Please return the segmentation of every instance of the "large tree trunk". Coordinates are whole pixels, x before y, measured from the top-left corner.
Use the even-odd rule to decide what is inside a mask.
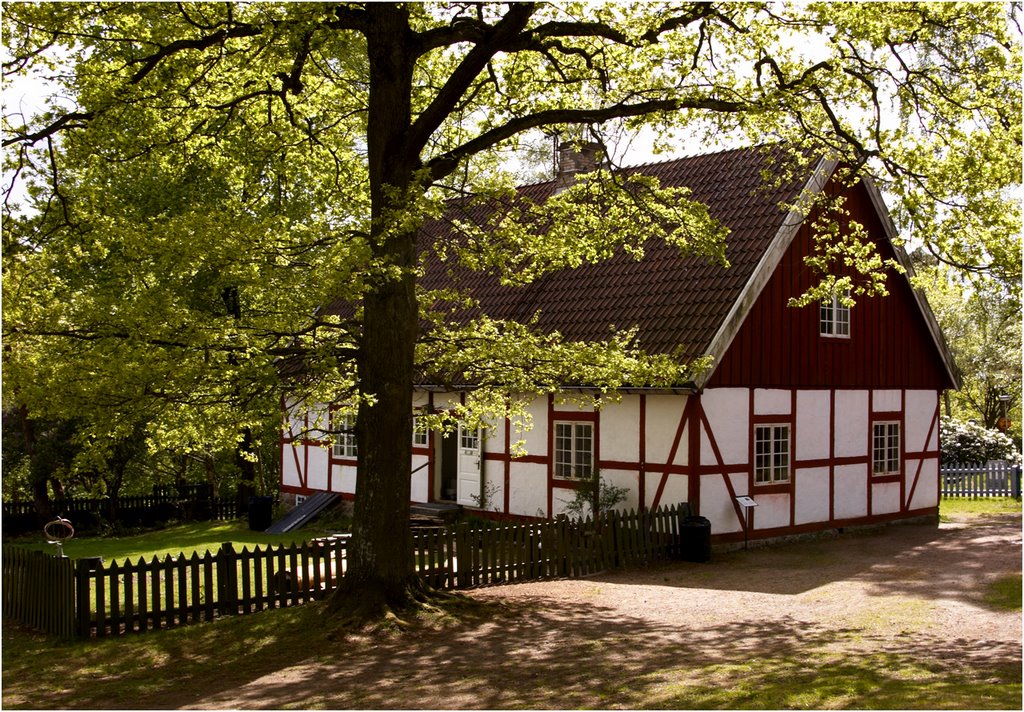
[[[370,71],[368,130],[368,157],[372,207],[371,248],[374,259],[392,269],[384,270],[363,298],[363,330],[358,363],[361,396],[357,423],[358,465],[353,524],[346,578],[334,602],[337,607],[373,614],[374,609],[407,606],[420,586],[412,564],[409,514],[412,423],[412,388],[414,353],[418,327],[418,312],[415,294],[415,227],[392,231],[392,211],[401,210],[416,167],[399,148],[409,128],[411,115],[412,63],[402,39],[408,31],[408,13],[401,5],[380,3],[367,5],[369,24],[367,37]]]

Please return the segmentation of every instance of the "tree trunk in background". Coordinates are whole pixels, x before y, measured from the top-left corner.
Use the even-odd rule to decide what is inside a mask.
[[[52,505],[47,488],[47,478],[35,476],[34,471],[31,480],[31,487],[34,505],[37,518],[41,525],[53,519]],[[23,405],[18,408],[20,422],[25,445],[25,452],[30,460],[36,455],[36,438],[34,425],[28,413],[27,407]]]

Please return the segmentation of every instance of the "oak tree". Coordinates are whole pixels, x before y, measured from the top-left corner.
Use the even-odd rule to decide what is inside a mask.
[[[426,219],[440,217],[450,199],[499,205],[482,236],[466,223],[463,245],[441,246],[451,263],[492,272],[511,284],[627,250],[642,253],[640,234],[722,262],[726,232],[687,192],[601,170],[541,205],[515,199],[507,160],[521,144],[551,134],[595,140],[648,126],[663,147],[683,139],[696,151],[724,137],[746,143],[782,142],[792,151],[792,167],[825,156],[840,161],[850,180],[869,174],[896,199],[899,224],[945,262],[1001,280],[1020,299],[1019,207],[1009,198],[1020,180],[1020,35],[1012,8],[996,4],[455,3],[7,4],[4,15],[5,75],[47,74],[56,87],[46,111],[27,117],[5,110],[6,172],[13,180],[5,202],[4,271],[5,391],[42,416],[75,415],[103,432],[146,422],[154,443],[239,442],[285,391],[294,399],[349,402],[356,408],[359,471],[345,601],[375,609],[408,604],[420,594],[408,549],[411,404],[417,368],[452,373],[486,361],[473,395],[476,408],[505,414],[516,407],[512,395],[582,382],[611,392],[620,385],[684,381],[691,365],[648,354],[623,331],[601,344],[572,344],[531,327],[481,317],[468,324],[450,324],[438,310],[461,296],[418,292],[417,231]],[[824,225],[818,258],[824,293],[838,289],[829,268],[844,263],[862,270],[852,293],[884,290],[862,244],[836,244]],[[354,306],[342,317],[318,308],[334,299]]]

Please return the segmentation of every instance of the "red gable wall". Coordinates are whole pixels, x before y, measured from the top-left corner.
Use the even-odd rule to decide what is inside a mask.
[[[890,274],[887,283],[889,297],[861,298],[851,310],[851,338],[820,337],[818,304],[799,309],[787,306],[788,299],[800,295],[818,279],[802,259],[814,249],[809,219],[800,229],[706,386],[868,388],[946,389],[952,386],[905,276]],[[852,218],[866,227],[885,258],[893,258],[893,250],[864,186],[856,186],[847,202]]]

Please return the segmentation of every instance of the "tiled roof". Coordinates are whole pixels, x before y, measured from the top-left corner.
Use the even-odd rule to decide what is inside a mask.
[[[803,175],[775,189],[766,189],[763,173],[782,161],[781,148],[748,148],[675,160],[623,169],[657,177],[663,187],[689,187],[693,198],[706,204],[712,216],[729,228],[726,250],[730,268],[700,257],[682,257],[677,249],[659,241],[647,240],[642,261],[623,253],[603,262],[550,273],[523,287],[502,286],[495,275],[442,264],[433,252],[425,256],[422,286],[431,289],[455,285],[480,301],[480,311],[494,318],[526,322],[539,311],[539,327],[546,332],[558,331],[568,340],[596,341],[609,339],[612,324],[619,329],[637,327],[639,347],[652,354],[679,351],[685,359],[704,354],[787,215],[780,205],[795,201],[809,176]],[[449,221],[438,220],[423,227],[424,247],[450,235]],[[532,200],[543,200],[555,191],[555,181],[523,187],[520,193]],[[478,212],[469,215],[481,221],[485,216]]]

